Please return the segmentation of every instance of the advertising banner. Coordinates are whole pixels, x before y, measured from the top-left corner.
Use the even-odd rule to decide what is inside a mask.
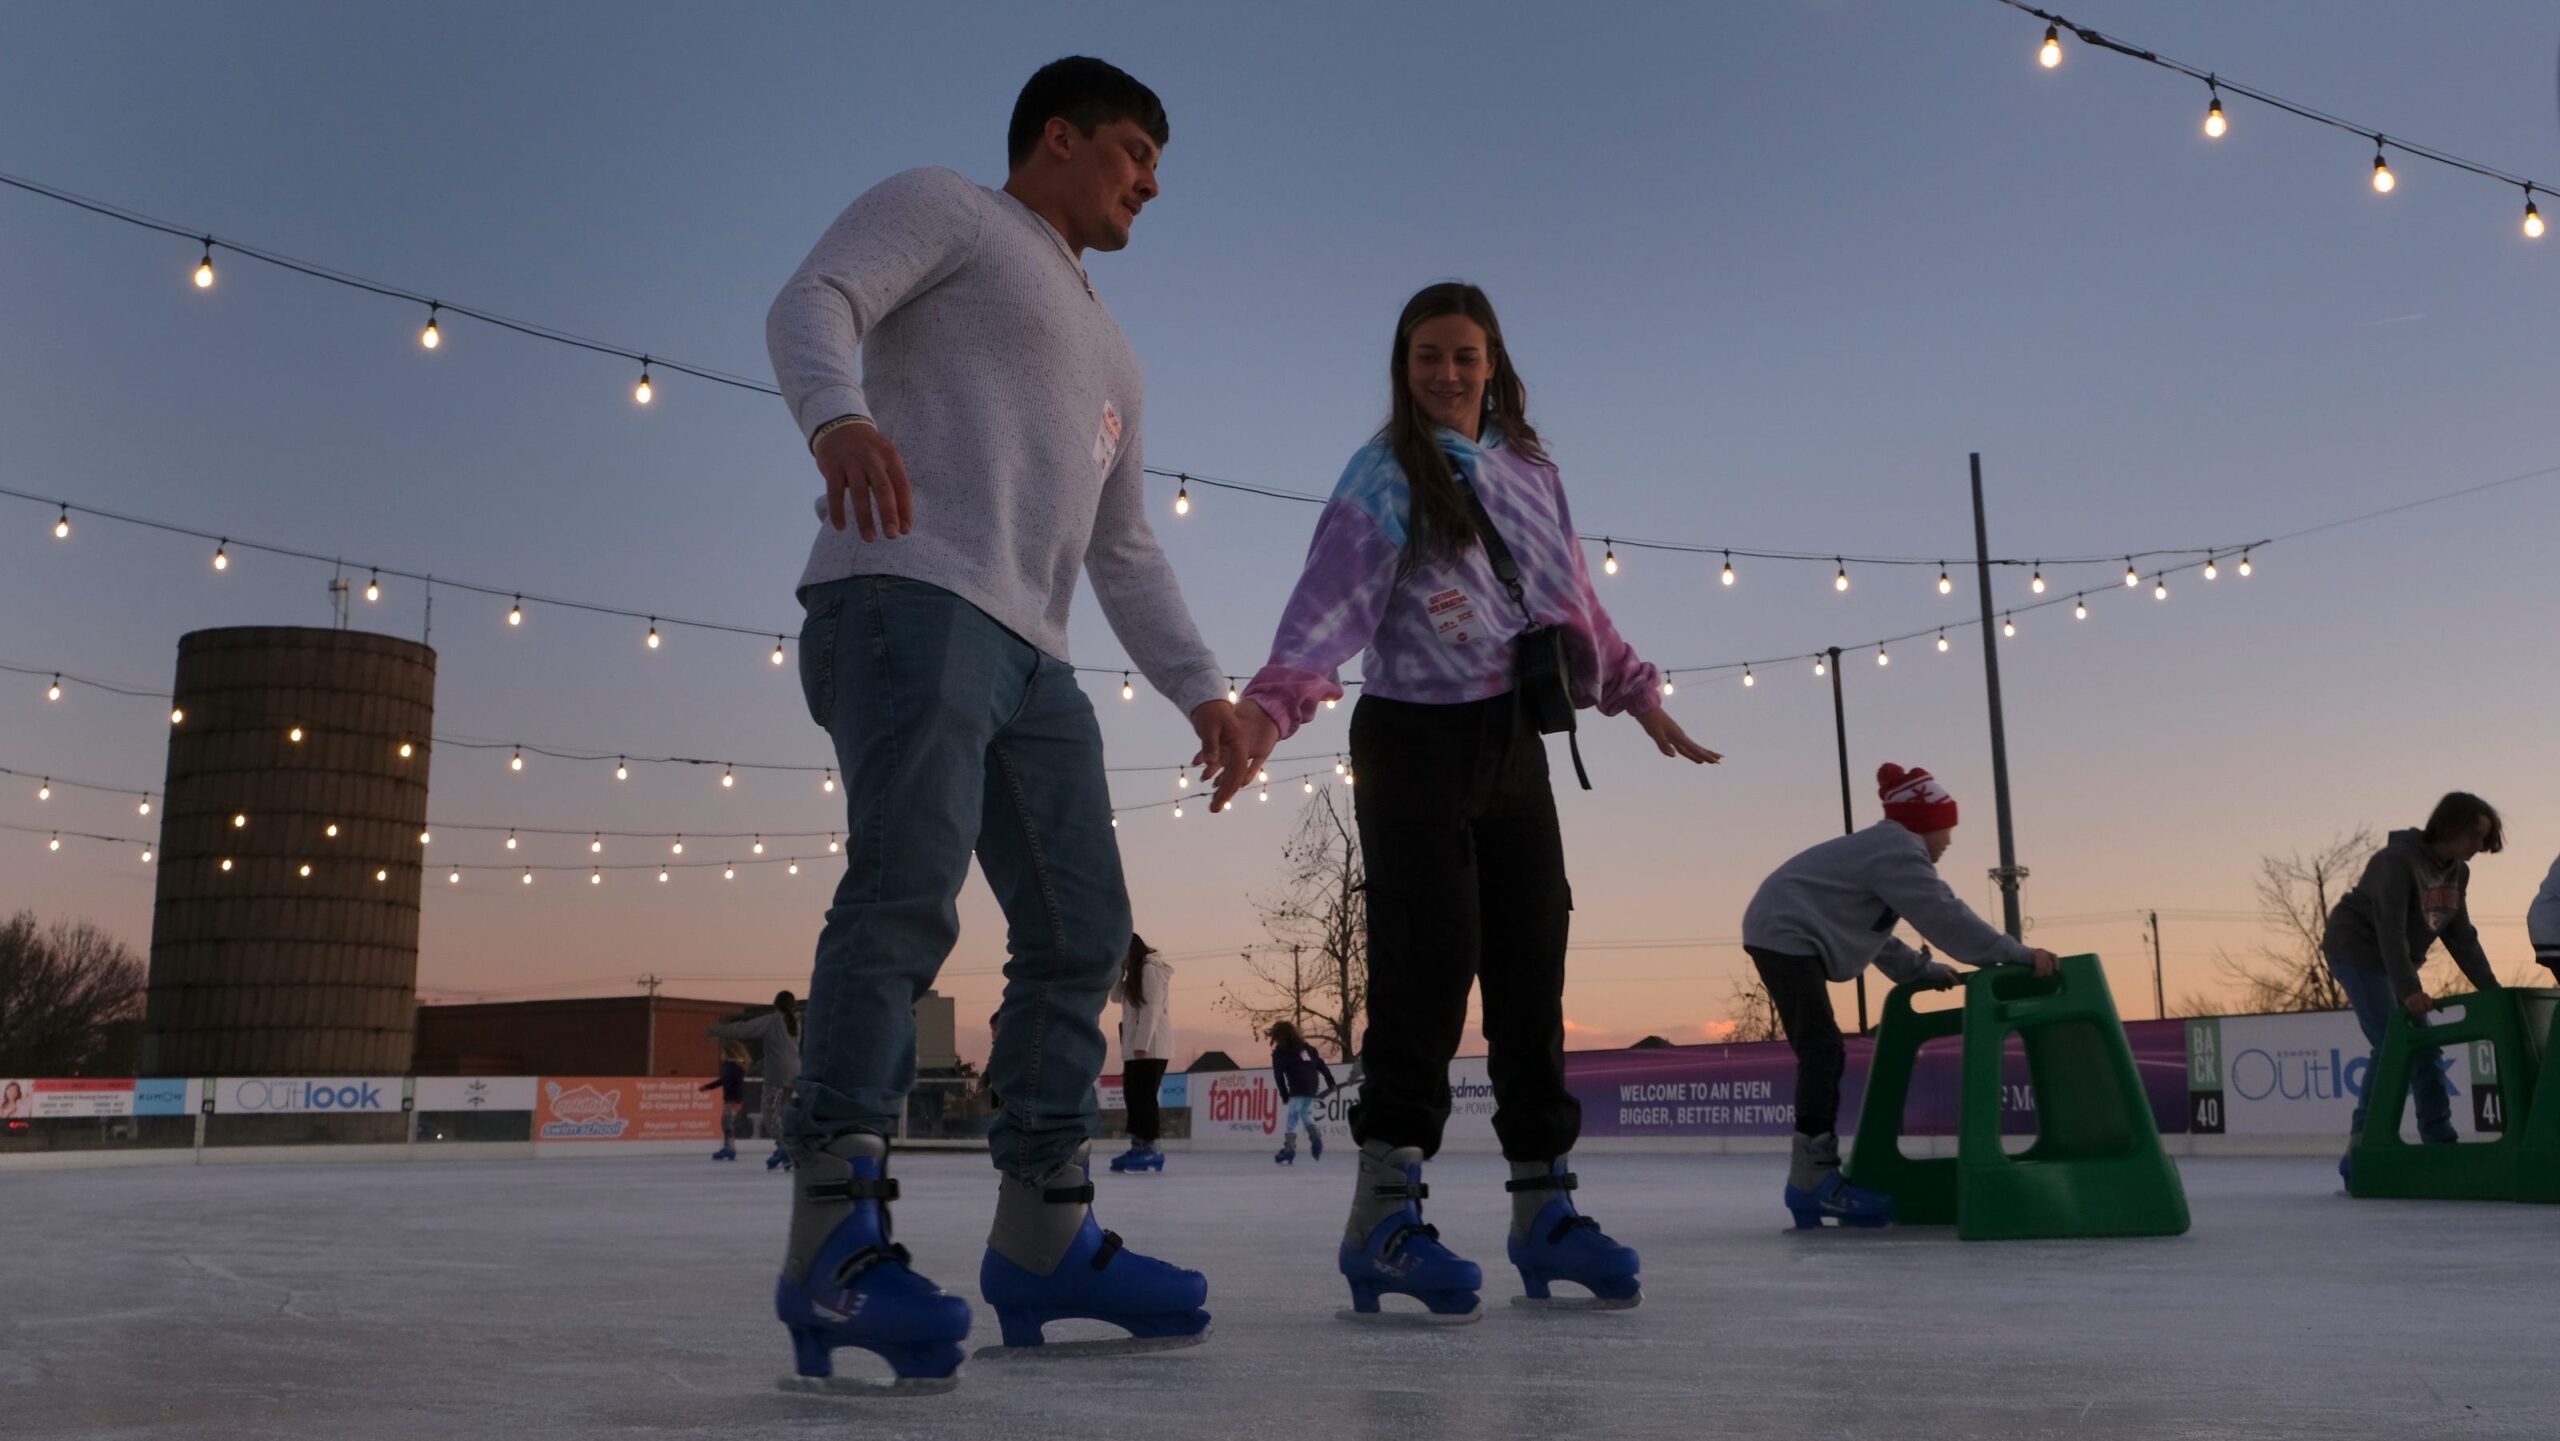
[[[2347,1136],[2355,1104],[2365,1090],[2372,1052],[2352,1012],[2331,1012],[2196,1019],[2182,1023],[2187,1031],[2189,1109],[2200,1134]],[[2439,1053],[2457,1131],[2466,1135],[2496,1130],[2500,1124],[2493,1056],[2487,1047],[2463,1045]],[[2404,1114],[2403,1133],[2415,1137],[2414,1109]]]
[[[538,1141],[646,1141],[713,1140],[719,1137],[719,1093],[700,1089],[705,1078],[645,1077],[542,1077],[539,1082],[532,1137]]]
[[[1162,1078],[1159,1090],[1159,1104],[1161,1108],[1180,1109],[1189,1107],[1189,1076],[1184,1073],[1168,1073]],[[1124,1110],[1126,1103],[1121,1075],[1109,1075],[1097,1079],[1097,1108],[1103,1110]]]
[[[181,1078],[143,1078],[135,1082],[133,1114],[140,1116],[189,1115],[197,1110],[202,1098],[203,1084],[200,1080]]]
[[[415,1082],[415,1108],[422,1112],[490,1111],[524,1112],[536,1109],[537,1077],[433,1077],[421,1076]]]
[[[293,1078],[225,1078],[215,1081],[215,1111],[221,1114],[361,1113],[401,1112],[405,1095],[403,1078]]]
[[[0,1120],[122,1117],[134,1114],[134,1081],[129,1079],[0,1079]]]

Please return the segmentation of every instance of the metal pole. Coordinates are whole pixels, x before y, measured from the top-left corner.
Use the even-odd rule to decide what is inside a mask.
[[[2017,865],[2010,798],[2004,717],[1998,663],[1999,637],[1994,628],[1993,603],[1979,452],[1971,455],[1971,488],[1977,551],[1977,576],[1987,684],[1993,772],[2000,865],[1991,874],[2002,890],[2005,932],[2014,939],[2023,939],[2019,883],[2028,873]]]
[[[1834,645],[1827,652],[1835,716],[1835,729],[1843,814],[1844,834],[1851,834],[1856,830],[1845,725],[1845,709],[1842,685],[1841,649]],[[1858,1033],[1863,1036],[1869,1032],[1868,1007],[1863,970],[1855,980],[1858,1020]]]
[[[2148,914],[2154,953],[2155,1016],[2165,1020],[2165,993],[2163,987],[2161,939],[2158,914],[2155,909]]]

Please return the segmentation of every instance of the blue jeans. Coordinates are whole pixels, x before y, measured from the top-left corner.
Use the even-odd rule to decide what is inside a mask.
[[[988,1135],[995,1165],[1020,1179],[1037,1179],[1068,1161],[1095,1129],[1094,1087],[1107,1051],[1098,1020],[1131,943],[1132,919],[1116,844],[1097,719],[1070,666],[1042,653],[953,593],[902,577],[858,576],[806,588],[799,663],[809,712],[832,736],[847,806],[846,868],[824,920],[803,1018],[803,1069],[786,1134],[809,1145],[852,1130],[894,1135],[916,1067],[913,1009],[958,941],[957,901],[973,851],[1008,921],[1006,981],[986,1078],[1003,1105]]]
[[[2373,1049],[2368,1062],[2365,1085],[2354,1106],[2350,1135],[2351,1146],[2363,1136],[2380,1055],[2391,1016],[2404,1010],[2387,974],[2331,964],[2330,969],[2347,996],[2362,1030]],[[2438,1143],[2459,1140],[2452,1121],[2441,1050],[2431,1047],[2419,1049],[2413,1057],[2410,1084],[2421,1140]],[[2400,1104],[2396,1096],[2389,1102],[2396,1115]]]

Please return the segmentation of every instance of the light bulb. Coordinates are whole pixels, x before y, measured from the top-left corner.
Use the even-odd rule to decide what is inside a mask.
[[[141,851],[140,858],[143,863],[148,864],[152,862],[154,858],[154,854],[153,849],[147,846]]]
[[[840,844],[839,839],[832,832],[827,846],[830,853],[837,853],[840,849]]]
[[[1177,800],[1172,809],[1172,817],[1177,820],[1183,818],[1184,814],[1184,809],[1181,803]]]
[[[2085,620],[2089,614],[2083,598],[2075,598],[2074,615],[2075,620]]]
[[[325,827],[324,835],[329,838],[335,838],[339,833],[339,826],[335,823],[330,823]],[[513,848],[512,836],[508,845]]]
[[[387,882],[388,878],[388,874],[387,869],[378,869],[375,878],[377,882]]]
[[[650,628],[645,639],[645,644],[647,648],[654,650],[659,648],[661,643],[659,634],[652,617],[650,621]]]
[[[1258,770],[1257,784],[1269,785],[1271,777],[1266,767]]]
[[[219,867],[221,871],[228,873],[233,869],[233,861],[228,857],[221,859]]]
[[[215,276],[214,269],[210,257],[210,243],[208,239],[199,265],[194,272],[194,282],[198,289],[208,289],[213,285]]]
[[[2166,585],[2164,576],[2156,578],[2154,592],[2155,600],[2165,601],[2169,596],[2169,589]]]
[[[2212,99],[2203,124],[2204,133],[2209,138],[2219,139],[2224,136],[2227,130],[2227,125],[2217,92]]]
[[[1125,701],[1134,701],[1135,694],[1133,682],[1130,676],[1124,672],[1124,683],[1121,689],[1121,698]]]
[[[2219,568],[2215,560],[2210,557],[2202,570],[2203,578],[2209,581],[2218,580]]]
[[[601,874],[600,869],[591,870],[590,885],[601,885]]]
[[[724,773],[721,779],[722,788],[734,788],[734,769],[724,769]]]
[[[2017,633],[2014,620],[2004,615],[2003,626],[2003,637],[2014,637]]]
[[[1891,661],[1885,649],[1880,645],[1877,654],[1876,663],[1879,668],[1887,667]]]
[[[1328,697],[1324,702],[1324,708],[1328,710],[1337,708],[1339,703],[1340,697],[1337,696],[1333,697]]]
[[[1742,684],[1747,688],[1756,686],[1756,678],[1751,669],[1747,668],[1742,678]]]
[[[311,866],[307,863],[303,863],[298,868],[298,873],[300,877],[307,878],[311,873]]]
[[[1315,788],[1312,779],[1309,778],[1302,781],[1302,789],[1305,793],[1312,794]]]
[[[1240,701],[1240,692],[1234,679],[1230,677],[1230,683],[1227,694],[1227,700],[1231,705]]]
[[[753,840],[752,851],[755,854],[760,855],[764,853],[765,847],[759,835]]]
[[[1942,654],[1950,650],[1950,643],[1946,634],[1942,630],[1937,639],[1937,648]]]
[[[1845,563],[1839,563],[1840,567],[1834,581],[1835,591],[1844,592],[1850,588],[1850,582],[1845,570]]]
[[[2061,61],[2062,54],[2057,27],[2049,25],[2039,52],[2039,61],[2043,67],[2049,69],[2057,67]]]
[[[522,874],[522,884],[528,886],[534,884],[534,876],[532,871],[528,868]],[[378,879],[383,878],[378,873]]]
[[[458,884],[462,878],[460,870],[457,866],[449,873],[448,880],[449,884]]]
[[[247,825],[248,819],[244,813],[235,813],[232,822],[235,829],[242,829]]]
[[[1258,798],[1259,802],[1266,803],[1270,800],[1270,792],[1268,786],[1264,785],[1259,791]]]
[[[735,876],[735,872],[734,867],[724,867],[723,876],[723,880],[734,880]]]
[[[51,792],[48,777],[40,785],[38,792],[38,798],[40,802],[49,800]]]
[[[56,674],[48,687],[47,698],[49,702],[58,702],[61,697],[62,691],[59,674]]]
[[[644,358],[642,372],[633,392],[635,402],[644,406],[651,402],[653,395],[653,389],[650,378],[648,363]]]
[[[2378,193],[2390,193],[2395,187],[2396,181],[2379,147],[2380,143],[2378,138],[2372,178],[2373,189]]]
[[[371,576],[365,591],[365,598],[370,603],[378,602],[381,594],[378,571],[374,571]]]
[[[1722,585],[1729,587],[1736,583],[1736,576],[1730,558],[1729,552],[1727,552],[1725,562],[1722,569],[1720,579]]]
[[[62,507],[53,532],[56,539],[67,539],[71,533],[71,526],[68,516],[67,505]]]
[[[2245,551],[2238,568],[2238,572],[2241,577],[2248,578],[2253,572],[2253,566],[2248,553]]]
[[[1941,574],[1938,579],[1938,590],[1941,595],[1952,594],[1952,582],[1950,576],[1942,566]]]
[[[1356,784],[1356,775],[1346,773],[1343,779],[1345,786],[1352,786]]]
[[[679,834],[673,840],[671,847],[671,855],[683,855],[684,845]]]
[[[504,842],[505,848],[512,851],[518,849],[518,838],[516,833],[511,829]]]
[[[170,720],[173,725],[183,724],[185,717],[185,713],[182,708],[173,707],[170,713]]]
[[[1604,573],[1608,575],[1614,575],[1619,571],[1618,563],[1614,555],[1613,543],[1604,537]]]
[[[627,781],[629,774],[626,757],[618,757],[614,777],[618,782]]]
[[[2043,594],[2047,588],[2047,583],[2041,574],[2040,561],[2031,579],[2031,591],[2036,594]]]
[[[601,854],[602,847],[600,831],[591,838],[590,854]]]
[[[2129,557],[2128,559],[2128,567],[2125,574],[2124,583],[2127,588],[2138,586],[2138,575]]]
[[[419,834],[419,843],[422,845],[427,845],[431,843],[431,830],[422,830]]]
[[[1666,675],[1661,688],[1661,695],[1667,699],[1675,693],[1675,683]]]
[[[822,792],[832,794],[836,788],[836,783],[831,770],[828,770],[822,782]]]
[[[218,544],[217,550],[212,560],[213,568],[219,571],[227,570],[229,563],[227,555],[227,539]]]
[[[1187,494],[1187,479],[1179,486],[1176,500],[1173,508],[1176,516],[1184,516],[1188,514],[1191,508],[1191,503]]]
[[[1348,769],[1344,761],[1338,756],[1334,766],[1335,773],[1338,775],[1346,774]]]
[[[58,852],[61,848],[61,844],[58,833],[53,834],[49,841],[49,851]]]
[[[660,883],[667,883],[670,879],[670,873],[666,868],[662,867],[658,873],[657,878]]]
[[[424,348],[432,351],[440,345],[440,333],[436,317],[440,306],[431,303],[430,315],[420,337],[420,342]]]
[[[796,876],[799,872],[800,868],[798,863],[795,858],[787,865],[787,874]],[[1113,821],[1116,829],[1116,815]]]
[[[300,726],[289,728],[288,737],[289,742],[298,744],[304,739],[304,731]]]
[[[1190,784],[1190,778],[1185,770],[1177,769],[1177,790],[1186,790]]]
[[[777,642],[770,656],[770,663],[778,667],[784,665],[786,660],[783,638],[777,635]]]
[[[144,796],[138,801],[137,814],[143,816],[148,816],[151,812],[152,807],[148,797]]]
[[[507,623],[511,626],[521,626],[523,619],[520,594],[514,598],[512,606],[507,618]]]
[[[523,757],[520,748],[513,753],[510,762],[510,769],[514,772],[521,772],[524,768]]]
[[[2529,191],[2522,224],[2523,233],[2527,238],[2536,239],[2541,238],[2545,232],[2545,226],[2532,199]],[[57,534],[66,533],[66,528],[58,526]]]
[[[1823,658],[1817,658],[1814,662],[1814,674],[1818,677],[1828,676],[1827,663]]]
[[[404,759],[409,758],[413,755],[414,747],[412,743],[403,741],[398,748],[398,756]]]

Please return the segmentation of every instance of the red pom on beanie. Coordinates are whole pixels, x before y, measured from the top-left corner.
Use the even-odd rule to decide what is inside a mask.
[[[1908,769],[1889,763],[1880,767],[1876,777],[1886,816],[1920,835],[1958,825],[1958,804],[1925,768]]]

